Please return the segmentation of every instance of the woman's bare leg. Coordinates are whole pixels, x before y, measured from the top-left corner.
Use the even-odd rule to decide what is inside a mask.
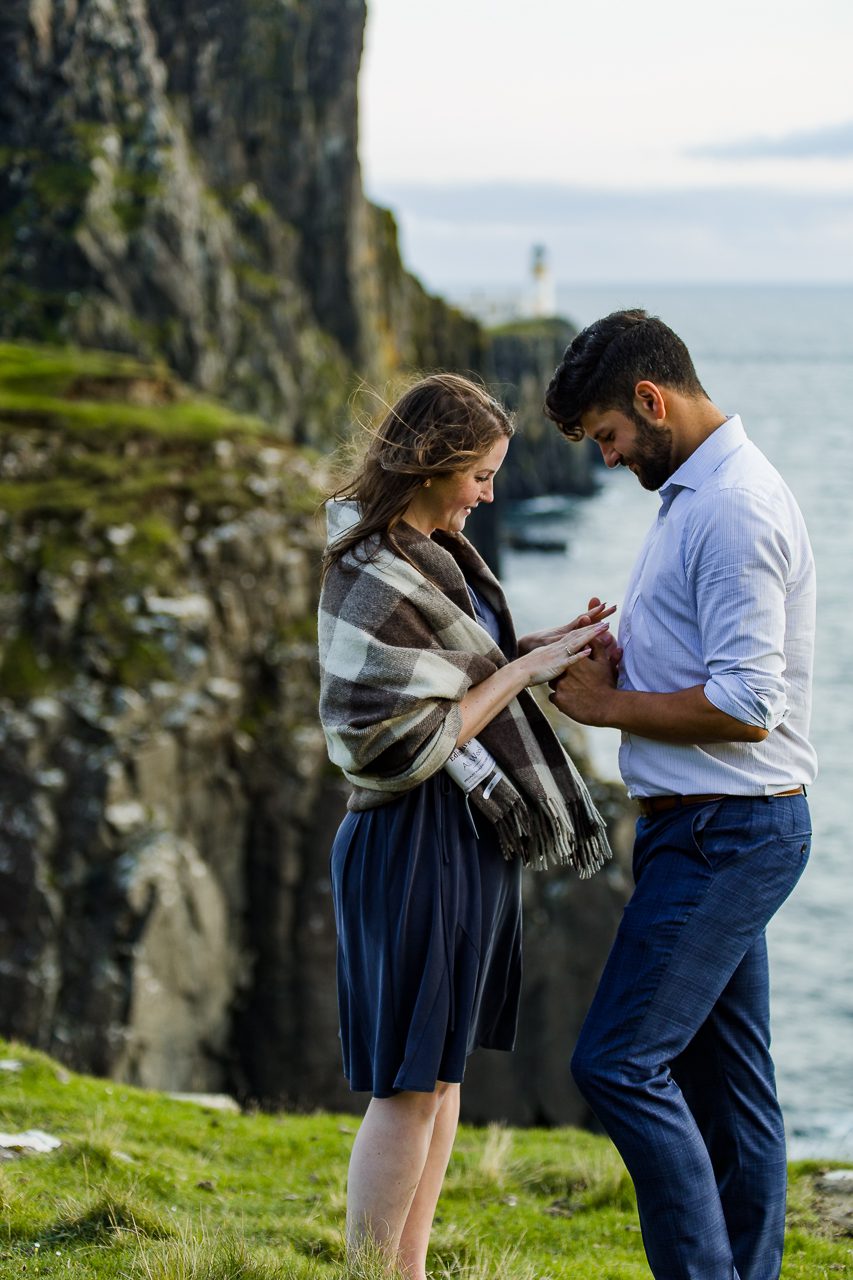
[[[460,1085],[448,1085],[441,1100],[425,1165],[401,1235],[398,1251],[398,1266],[407,1280],[426,1280],[425,1264],[434,1215],[453,1145],[458,1125],[460,1097]]]
[[[353,1145],[348,1180],[347,1243],[351,1251],[367,1240],[378,1244],[392,1264],[396,1264],[400,1241],[422,1179],[429,1168],[428,1181],[432,1185],[436,1160],[431,1159],[434,1132],[448,1089],[457,1095],[457,1101],[448,1114],[458,1112],[458,1087],[439,1083],[434,1093],[403,1092],[386,1099],[372,1099]],[[410,1273],[414,1279],[419,1274],[415,1271]]]

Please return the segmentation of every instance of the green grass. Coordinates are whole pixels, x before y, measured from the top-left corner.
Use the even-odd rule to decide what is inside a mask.
[[[246,435],[261,433],[262,425],[255,420],[238,414],[214,402],[192,401],[154,406],[113,403],[107,408],[102,400],[67,400],[34,392],[24,393],[6,390],[0,383],[0,415],[10,427],[35,423],[45,426],[64,429],[67,435],[87,438],[96,433],[108,433],[115,438],[139,434],[182,440],[211,440],[226,433]]]
[[[127,1086],[66,1073],[44,1055],[0,1040],[0,1057],[14,1057],[25,1064],[22,1073],[0,1072],[0,1128],[9,1132],[41,1127],[62,1140],[62,1147],[48,1155],[30,1155],[0,1165],[0,1277],[79,1277],[86,1280],[320,1280],[341,1275],[378,1280],[380,1268],[369,1258],[347,1271],[342,1238],[347,1160],[357,1118],[332,1115],[224,1114]],[[632,1188],[617,1154],[605,1139],[574,1130],[515,1130],[462,1128],[439,1207],[429,1266],[436,1280],[650,1280],[640,1241]],[[823,1220],[813,1182],[818,1165],[793,1165],[789,1237],[783,1280],[820,1280],[853,1275],[853,1239],[835,1236]]]
[[[5,391],[36,392],[47,395],[64,395],[73,390],[81,379],[102,379],[131,381],[140,377],[149,378],[154,374],[164,382],[171,382],[173,377],[166,367],[146,365],[131,357],[108,352],[67,347],[40,346],[28,344],[0,343],[0,385]]]
[[[269,425],[191,392],[163,367],[114,353],[0,342],[0,596],[25,602],[33,598],[40,584],[73,598],[74,582],[86,578],[80,595],[81,625],[103,640],[99,676],[135,687],[174,676],[171,654],[159,638],[140,635],[136,620],[137,599],[147,592],[167,595],[193,588],[196,545],[209,530],[260,507],[286,516],[291,526],[310,525],[320,500],[318,455],[282,440]],[[20,625],[0,637],[0,695],[20,702],[64,687],[79,667],[79,629],[62,637],[22,616]]]
[[[164,366],[144,364],[129,357],[106,352],[57,347],[0,343],[0,430],[40,427],[63,431],[68,437],[94,440],[105,436],[114,441],[138,435],[175,442],[207,442],[223,436],[254,437],[272,434],[262,421],[249,415],[240,414],[215,401],[187,392]],[[135,403],[125,398],[141,385],[147,386],[152,403]]]
[[[179,520],[178,510],[189,501],[212,511],[224,505],[239,512],[261,505],[252,487],[260,451],[270,445],[282,452],[279,500],[285,499],[289,510],[303,514],[313,509],[319,497],[304,479],[308,453],[284,442],[268,424],[187,390],[161,365],[148,365],[115,353],[70,348],[0,343],[0,447],[6,437],[14,450],[29,440],[31,456],[39,460],[34,471],[0,478],[0,511],[24,522],[51,516],[69,521],[85,514],[88,529],[142,519],[155,507]],[[218,459],[215,448],[225,441],[233,451],[227,464]]]
[[[564,338],[566,331],[570,327],[567,321],[560,316],[553,317],[540,317],[518,318],[506,322],[488,329],[486,334],[491,338],[513,337],[534,339],[547,338]]]

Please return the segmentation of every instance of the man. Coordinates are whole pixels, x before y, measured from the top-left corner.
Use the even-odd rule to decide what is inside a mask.
[[[808,734],[815,603],[813,558],[801,513],[781,477],[746,436],[739,417],[727,417],[706,396],[684,343],[658,319],[636,310],[615,313],[587,327],[569,347],[547,391],[546,412],[569,438],[596,440],[609,467],[628,466],[645,488],[660,491],[660,510],[640,552],[622,608],[617,658],[602,644],[558,681],[551,699],[562,712],[583,723],[621,729],[620,770],[640,809],[634,853],[635,887],[571,1062],[578,1085],[618,1148],[634,1180],[646,1252],[656,1280],[777,1280],[783,1248],[786,1178],[784,1133],[769,1048],[769,995],[765,926],[796,884],[808,857],[811,832],[805,789],[817,772]]]

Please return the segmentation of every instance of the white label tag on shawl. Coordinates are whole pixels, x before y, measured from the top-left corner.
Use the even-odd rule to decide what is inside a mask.
[[[456,748],[445,763],[444,768],[462,789],[467,794],[491,776],[496,775],[490,785],[494,786],[501,776],[494,758],[474,737],[462,746]]]

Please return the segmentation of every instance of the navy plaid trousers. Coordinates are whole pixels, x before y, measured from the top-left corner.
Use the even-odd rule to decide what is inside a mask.
[[[620,1152],[635,1184],[645,1250],[656,1280],[777,1280],[781,1269],[786,1195],[785,1139],[770,1050],[769,983],[765,927],[799,880],[810,851],[811,831],[807,800],[798,797],[734,798],[670,810],[638,821],[634,857],[635,887],[573,1055],[572,1070],[578,1086]]]

